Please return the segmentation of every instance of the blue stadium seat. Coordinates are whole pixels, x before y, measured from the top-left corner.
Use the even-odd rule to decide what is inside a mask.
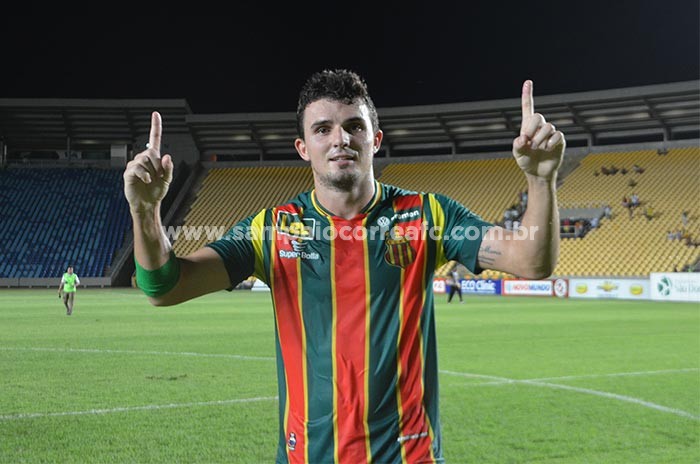
[[[0,253],[1,258],[0,277],[53,277],[61,274],[68,263],[72,263],[80,273],[81,277],[101,277],[106,264],[122,244],[122,239],[131,227],[127,204],[123,197],[123,183],[121,169],[109,170],[58,168],[43,169],[25,168],[11,168],[0,173]]]

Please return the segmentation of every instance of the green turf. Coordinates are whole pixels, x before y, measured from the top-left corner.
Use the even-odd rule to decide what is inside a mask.
[[[77,295],[74,316],[67,317],[54,290],[0,290],[0,463],[31,462],[140,462],[274,463],[278,433],[273,323],[269,294],[224,291],[172,308],[152,308],[138,291],[127,289],[81,289]],[[437,316],[445,458],[450,463],[700,463],[700,305],[693,304],[510,297],[467,297],[465,304],[448,304],[439,296]]]

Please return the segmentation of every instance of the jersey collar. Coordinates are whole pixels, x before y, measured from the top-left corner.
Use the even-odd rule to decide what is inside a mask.
[[[383,190],[381,184],[375,178],[374,182],[375,186],[375,190],[373,196],[370,200],[362,209],[359,214],[361,215],[368,213],[372,208],[378,204],[381,199]],[[328,218],[332,218],[337,217],[331,212],[323,207],[317,199],[316,194],[316,189],[314,188],[311,192],[311,201],[314,208],[323,216]]]

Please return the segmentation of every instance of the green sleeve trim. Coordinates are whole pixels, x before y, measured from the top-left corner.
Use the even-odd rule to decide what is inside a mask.
[[[180,273],[180,263],[172,249],[169,260],[160,268],[153,270],[147,270],[142,267],[134,257],[136,272],[136,281],[139,288],[149,297],[158,297],[167,293],[175,287],[179,279]]]

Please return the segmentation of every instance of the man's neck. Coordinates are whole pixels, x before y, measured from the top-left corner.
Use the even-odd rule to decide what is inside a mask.
[[[369,178],[368,180],[357,185],[351,191],[340,191],[318,184],[315,187],[315,192],[316,200],[328,211],[334,216],[341,217],[345,219],[351,219],[360,214],[366,205],[371,201],[375,194],[375,179]]]

